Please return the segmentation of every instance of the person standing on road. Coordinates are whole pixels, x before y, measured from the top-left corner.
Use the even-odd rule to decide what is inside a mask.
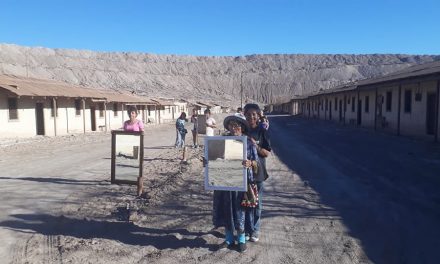
[[[216,122],[214,118],[212,117],[211,116],[211,111],[208,109],[207,108],[204,112],[206,119],[206,136],[214,136],[214,128],[216,128]]]
[[[191,121],[194,125],[192,130],[193,142],[193,148],[197,148],[198,146],[197,138],[198,134],[198,121],[197,110],[195,107],[193,110],[193,113],[191,117]]]
[[[216,228],[223,226],[225,229],[225,240],[219,247],[219,249],[226,248],[231,248],[235,245],[234,232],[237,236],[237,250],[242,253],[246,250],[245,227],[245,218],[249,210],[251,212],[256,210],[256,208],[248,207],[243,203],[250,202],[257,202],[257,198],[251,200],[247,192],[229,191],[214,191],[213,208],[213,223]],[[231,136],[241,136],[250,129],[246,120],[235,116],[229,116],[224,119],[224,127],[229,131]],[[247,159],[242,162],[242,165],[247,168],[247,179],[249,184],[254,182],[253,171],[256,169],[258,156],[257,154],[256,147],[250,142],[248,137],[248,141],[246,155]]]
[[[126,131],[144,131],[144,125],[142,120],[138,120],[137,118],[138,114],[138,111],[136,107],[134,106],[130,106],[127,110],[128,115],[130,119],[124,122],[123,126],[123,130]]]
[[[256,147],[259,160],[258,172],[255,176],[255,179],[259,196],[259,202],[257,208],[254,212],[254,215],[247,216],[246,230],[247,238],[253,242],[259,241],[261,224],[262,206],[262,202],[264,187],[264,181],[269,177],[266,168],[266,159],[270,154],[271,150],[270,139],[266,129],[259,125],[259,118],[261,114],[261,110],[257,104],[246,104],[244,108],[244,114],[250,127],[248,134],[253,145]]]
[[[175,147],[177,148],[179,147],[180,148],[184,147],[185,143],[185,136],[187,132],[187,130],[185,127],[185,122],[187,121],[185,112],[182,112],[178,119],[176,121],[176,140]]]

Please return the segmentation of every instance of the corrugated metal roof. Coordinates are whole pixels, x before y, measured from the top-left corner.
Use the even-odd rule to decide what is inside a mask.
[[[51,97],[62,97],[85,98],[89,98],[105,100],[111,102],[133,103],[147,105],[155,105],[157,103],[145,97],[141,97],[141,96],[103,91],[91,88],[88,89],[84,87],[55,81],[6,75],[0,75],[0,88],[2,88],[17,96]]]
[[[205,105],[199,104],[200,103],[190,102],[189,104],[194,106],[205,107]]]
[[[161,99],[150,99],[157,104],[164,106],[169,106],[174,105],[174,102],[172,101]]]
[[[409,67],[405,69],[398,71],[392,73],[381,77],[367,79],[358,81],[356,86],[365,86],[385,82],[394,81],[407,78],[416,77],[434,74],[440,74],[440,60],[429,63],[421,64]]]
[[[215,105],[205,102],[203,102],[197,101],[197,103],[203,106],[210,107],[208,108],[213,107],[215,106]]]
[[[0,75],[0,87],[18,96],[53,97],[72,97],[76,98],[80,97],[87,98],[105,98],[103,94],[96,90],[92,89],[88,89],[76,85],[72,85],[64,83],[51,80],[46,80],[30,78],[19,77],[7,75]]]
[[[117,102],[130,103],[142,105],[156,105],[157,103],[145,97],[138,96],[129,94],[115,93],[103,93],[108,102]]]

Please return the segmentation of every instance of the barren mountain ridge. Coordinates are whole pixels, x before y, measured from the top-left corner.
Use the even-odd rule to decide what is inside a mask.
[[[27,47],[10,44],[0,44],[0,74],[7,74],[37,78],[50,79],[88,86],[98,89],[127,91],[146,96],[219,102],[225,105],[236,105],[240,102],[241,88],[242,86],[244,101],[257,101],[263,103],[271,103],[287,101],[296,95],[304,95],[322,89],[327,89],[351,81],[383,75],[417,64],[439,60],[440,56],[388,54],[354,55],[317,55],[287,54],[234,56],[202,56],[160,55],[144,53],[110,52],[96,52],[88,50],[54,49],[39,47]]]

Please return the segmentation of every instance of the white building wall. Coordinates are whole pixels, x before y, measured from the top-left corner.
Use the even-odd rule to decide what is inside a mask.
[[[356,125],[357,117],[357,92],[346,92],[347,100],[346,116],[345,121],[346,119],[346,124],[349,124]],[[353,103],[354,105],[354,111],[353,108]],[[353,99],[354,97],[354,101]]]
[[[401,102],[401,112],[400,133],[403,135],[428,136],[426,133],[427,95],[428,92],[436,92],[436,84],[435,80],[430,82],[424,82],[420,83],[420,88],[418,83],[414,83],[405,85],[402,85]],[[405,112],[405,91],[410,89],[411,93],[411,112]],[[421,101],[415,101],[415,93],[419,88],[422,92],[422,96]]]
[[[108,130],[114,130],[121,129],[123,126],[123,122],[128,119],[128,115],[127,115],[126,111],[122,111],[122,103],[112,102],[107,104],[107,118]],[[114,104],[116,104],[116,111],[114,111]],[[116,117],[115,115],[116,112]]]
[[[381,106],[382,110],[382,115],[385,119],[386,125],[387,126],[383,128],[384,130],[395,131],[397,130],[398,110],[398,89],[399,91],[398,85],[394,85],[394,86],[385,87],[383,88],[379,88],[378,92],[378,96],[381,95],[383,99],[383,102]],[[391,92],[391,110],[387,112],[386,105],[386,96],[387,92]],[[379,125],[377,128],[382,129]]]
[[[67,120],[68,124],[66,124],[66,131],[69,133],[84,133],[83,116],[82,106],[82,102],[80,99],[80,108],[79,115],[76,114],[75,101],[75,99],[67,99],[65,107],[65,111],[67,111]]]
[[[366,91],[360,91],[359,96],[361,98],[358,98],[362,101],[361,118],[361,126],[365,127],[374,128],[375,117],[376,97],[376,93],[374,89]],[[366,97],[368,97],[368,102],[369,106],[368,109],[368,113],[366,110],[366,104],[367,102]]]
[[[8,97],[4,94],[0,94],[0,137],[3,138],[28,137],[35,136],[36,132],[35,101],[29,98],[23,97],[17,99],[17,104],[18,120],[9,120]]]

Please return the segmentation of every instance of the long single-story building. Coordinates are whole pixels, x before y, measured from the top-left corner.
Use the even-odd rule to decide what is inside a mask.
[[[90,89],[80,86],[68,84],[51,80],[46,80],[5,75],[0,75],[0,138],[21,137],[29,137],[37,135],[53,136],[96,131],[104,131],[121,128],[124,120],[129,119],[125,111],[128,105],[136,105],[140,110],[140,118],[147,122],[149,117],[145,110],[145,106],[157,106],[156,103],[146,98],[133,95],[111,93],[102,90]]]
[[[431,138],[437,141],[440,136],[439,124],[440,120],[439,108],[440,102],[440,60],[429,63],[418,65],[381,77],[362,80],[305,96],[294,98],[290,102],[272,106],[276,110],[282,110],[291,114],[300,114],[305,117],[323,119],[346,124],[350,124],[390,132],[395,134],[427,138]]]
[[[53,136],[71,133],[77,133],[95,130],[99,126],[104,124],[103,107],[97,101],[105,100],[105,96],[94,90],[52,81],[3,75],[0,78],[0,137],[27,137],[37,135],[44,135]]]

